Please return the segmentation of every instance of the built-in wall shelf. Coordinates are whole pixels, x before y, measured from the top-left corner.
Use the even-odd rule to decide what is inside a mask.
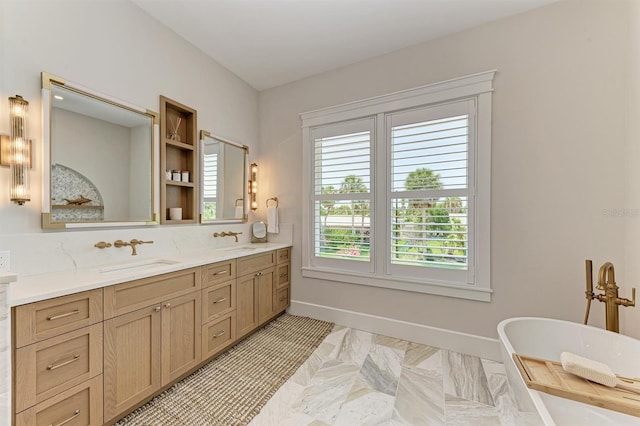
[[[167,146],[171,146],[184,150],[192,151],[196,148],[195,147],[185,143],[179,142],[177,142],[173,140],[168,139],[165,141]]]
[[[105,206],[87,205],[52,205],[52,208],[59,209],[94,209],[103,210]]]
[[[198,159],[197,114],[196,110],[164,96],[160,96],[160,181],[161,223],[168,224],[196,223],[197,219],[198,185],[198,176],[197,169]],[[166,173],[169,171],[189,172],[189,182],[175,181],[167,178]],[[170,220],[169,213],[169,208],[182,208],[182,220]]]
[[[192,182],[171,181],[170,181],[168,180],[166,181],[166,185],[172,185],[184,187],[194,187],[194,183]]]

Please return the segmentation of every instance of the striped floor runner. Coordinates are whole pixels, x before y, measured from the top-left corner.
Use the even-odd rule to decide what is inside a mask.
[[[167,426],[227,426],[248,424],[280,386],[301,366],[334,327],[332,323],[286,314],[276,319],[255,333],[119,421],[116,426],[162,425]]]

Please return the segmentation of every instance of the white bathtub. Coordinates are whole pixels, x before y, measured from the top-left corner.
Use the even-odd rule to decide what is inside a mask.
[[[640,340],[635,339],[602,329],[566,321],[531,317],[523,317],[504,320],[498,324],[498,332],[501,343],[502,355],[509,382],[523,411],[537,411],[546,425],[599,425],[640,425],[640,418],[558,397],[527,388],[512,358],[513,353],[543,358],[559,362],[561,352],[568,351],[609,365],[615,373],[629,377],[640,377]]]

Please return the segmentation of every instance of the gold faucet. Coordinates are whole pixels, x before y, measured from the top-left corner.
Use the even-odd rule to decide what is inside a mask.
[[[635,288],[632,288],[632,300],[619,297],[618,292],[619,287],[616,285],[614,265],[610,262],[607,262],[602,265],[599,272],[597,289],[605,292],[597,295],[593,292],[592,273],[592,260],[586,260],[587,283],[586,281],[587,290],[585,292],[587,300],[587,309],[584,324],[587,324],[591,300],[594,299],[605,303],[606,323],[606,329],[615,332],[619,332],[619,313],[618,309],[619,305],[627,307],[631,307],[635,306]]]
[[[136,239],[133,239],[129,242],[128,242],[121,240],[116,240],[113,245],[117,248],[128,246],[132,247],[132,255],[137,255],[136,246],[142,244],[151,244],[154,242],[152,241],[144,241]]]
[[[238,242],[238,235],[242,234],[242,232],[223,231],[222,233],[215,232],[213,235],[213,237],[222,237],[231,236],[235,237],[235,242]]]

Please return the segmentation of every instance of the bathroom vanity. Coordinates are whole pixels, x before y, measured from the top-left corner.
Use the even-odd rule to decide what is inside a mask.
[[[264,244],[204,250],[168,259],[152,260],[108,268],[90,269],[28,277],[18,283],[12,295],[13,421],[15,425],[93,425],[110,424],[164,390],[284,311],[290,304],[290,245],[268,243]]]

